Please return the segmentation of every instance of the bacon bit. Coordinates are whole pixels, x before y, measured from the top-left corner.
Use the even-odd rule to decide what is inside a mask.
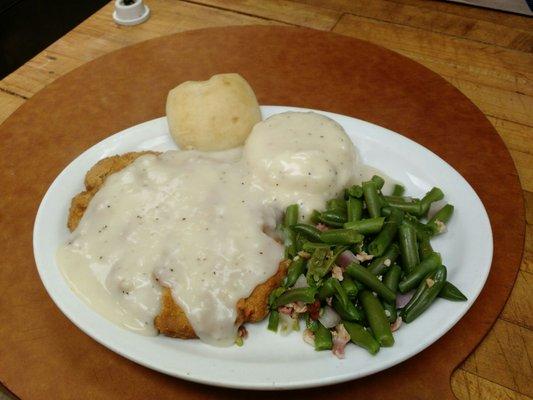
[[[238,337],[241,338],[246,339],[248,337],[248,333],[246,329],[242,324],[238,329]]]
[[[391,263],[391,260],[387,258],[387,259],[384,260],[383,264],[388,267],[390,267]]]
[[[332,269],[332,277],[338,280],[338,281],[342,281],[343,279],[343,271],[339,266],[335,265],[334,265]]]
[[[402,317],[400,316],[398,316],[394,323],[390,326],[392,332],[394,332],[398,330],[401,327],[402,323]]]
[[[446,224],[443,222],[439,220],[435,220],[435,224],[437,228],[438,232],[438,233],[442,233],[446,232],[447,228]]]
[[[318,222],[315,226],[318,230],[323,231],[321,232],[329,230],[329,226],[328,228],[325,224],[319,223]]]
[[[303,332],[303,338],[304,342],[314,347],[315,343],[315,336],[313,332],[309,329],[305,329]]]
[[[327,297],[326,300],[326,302],[331,308],[332,304],[332,300],[333,298],[331,297]]]
[[[304,259],[309,259],[311,256],[311,254],[307,252],[303,251],[300,251],[296,254],[299,254],[297,255]]]
[[[312,320],[316,320],[319,318],[320,308],[320,301],[318,300],[314,301],[316,302],[307,305],[307,310],[309,313],[309,315]]]
[[[292,307],[292,303],[289,303],[289,304],[279,307],[278,308],[278,312],[291,316],[292,316],[293,312],[294,312],[294,308]]]
[[[362,251],[356,254],[356,256],[357,260],[361,262],[368,261],[368,260],[372,260],[374,256],[372,255],[370,255],[363,251]]]
[[[429,287],[427,288],[431,288],[435,283],[435,281],[433,279],[429,278],[426,279],[426,285]]]
[[[332,340],[333,344],[332,351],[335,356],[340,359],[343,359],[345,355],[344,351],[347,343],[350,341],[350,337],[343,324],[339,324],[335,327],[335,331],[332,332]]]
[[[297,301],[299,302],[294,303],[293,308],[295,313],[299,314],[304,313],[307,311],[307,307],[305,303],[301,301]]]

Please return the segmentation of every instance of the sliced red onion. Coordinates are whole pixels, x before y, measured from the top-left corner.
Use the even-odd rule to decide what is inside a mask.
[[[332,328],[339,324],[341,320],[340,316],[337,313],[332,307],[326,306],[325,305],[322,315],[317,319],[327,328]]]
[[[345,355],[345,351],[346,344],[350,341],[350,337],[343,324],[338,324],[332,334],[332,343],[333,341],[332,351],[335,356],[340,359],[343,359]]]
[[[304,288],[309,286],[307,281],[306,277],[302,274],[296,281],[293,287],[296,288]]]
[[[396,307],[398,308],[402,308],[406,306],[409,302],[413,296],[416,290],[412,290],[404,294],[400,293],[399,292],[396,298]]]
[[[340,254],[336,261],[337,265],[338,265],[342,268],[346,268],[349,264],[353,262],[357,262],[357,258],[355,254],[348,250],[346,250]]]

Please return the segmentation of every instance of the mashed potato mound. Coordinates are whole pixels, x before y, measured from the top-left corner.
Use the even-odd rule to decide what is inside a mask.
[[[253,126],[261,120],[261,114],[255,94],[246,80],[238,74],[234,73],[213,75],[208,81],[188,81],[181,84],[169,92],[166,105],[166,112],[171,135],[181,149],[194,149],[204,151],[214,151],[228,149],[243,145]]]

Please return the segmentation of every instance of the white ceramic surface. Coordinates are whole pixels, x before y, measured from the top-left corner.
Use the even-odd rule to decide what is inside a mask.
[[[345,359],[339,360],[329,352],[316,352],[301,340],[301,333],[295,332],[285,337],[268,332],[265,323],[246,325],[250,335],[243,347],[219,348],[209,346],[197,340],[184,341],[161,336],[149,337],[141,336],[114,325],[98,315],[70,290],[55,262],[55,251],[67,236],[66,220],[71,198],[81,190],[85,173],[98,159],[134,150],[164,150],[176,148],[168,133],[166,118],[160,118],[129,128],[106,139],[87,150],[66,167],[52,184],[43,199],[37,214],[34,229],[34,254],[40,276],[50,296],[66,316],[83,331],[108,348],[142,365],[170,375],[197,382],[228,387],[254,389],[291,389],[327,385],[362,377],[395,365],[425,349],[448,331],[469,309],[479,294],[489,273],[492,257],[492,233],[488,217],[481,201],[468,183],[451,166],[427,149],[400,135],[378,126],[346,116],[318,111],[340,123],[356,145],[365,163],[379,169],[392,178],[404,184],[409,195],[421,196],[433,186],[441,187],[446,195],[445,201],[456,205],[454,216],[448,226],[448,233],[433,240],[434,248],[442,253],[444,261],[448,268],[448,277],[468,296],[468,302],[458,303],[438,299],[423,316],[395,333],[396,344],[391,348],[383,348],[375,357],[353,345],[348,345]],[[288,110],[301,111],[306,110],[290,107],[262,106],[263,117]]]

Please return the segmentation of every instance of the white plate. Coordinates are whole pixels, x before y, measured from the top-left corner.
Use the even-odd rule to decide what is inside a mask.
[[[129,128],[106,139],[87,150],[77,158],[55,179],[43,199],[37,214],[34,229],[34,254],[40,276],[52,300],[72,322],[98,342],[121,355],[142,365],[170,375],[197,382],[228,387],[254,389],[291,389],[327,385],[362,377],[385,369],[401,362],[423,350],[445,334],[469,309],[479,294],[489,273],[492,257],[492,233],[488,217],[482,203],[470,185],[449,165],[427,149],[400,135],[378,126],[346,116],[318,111],[341,124],[356,145],[365,164],[378,168],[390,177],[404,184],[409,195],[420,196],[436,185],[446,193],[446,201],[456,205],[455,213],[448,227],[448,233],[438,237],[432,242],[436,250],[442,253],[449,277],[468,297],[468,301],[459,303],[438,299],[423,316],[395,333],[396,344],[391,348],[383,348],[375,357],[353,345],[348,346],[345,360],[336,359],[330,352],[316,352],[303,342],[298,332],[285,337],[267,331],[265,323],[247,325],[249,336],[243,347],[219,348],[209,346],[197,340],[186,341],[164,337],[145,337],[118,327],[98,315],[71,291],[55,262],[55,251],[67,236],[66,220],[71,198],[83,188],[82,183],[86,171],[100,159],[116,154],[138,150],[164,150],[176,148],[169,135],[166,118],[160,118]],[[291,110],[306,111],[293,107],[262,106],[263,118],[277,113]]]

